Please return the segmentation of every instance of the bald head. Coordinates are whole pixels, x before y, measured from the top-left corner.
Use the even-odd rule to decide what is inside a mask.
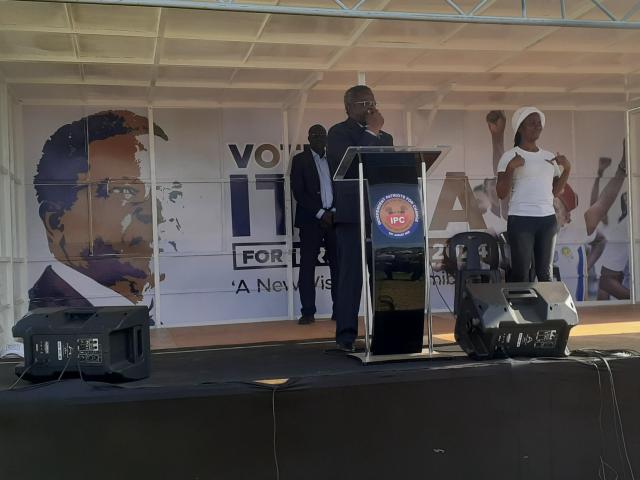
[[[374,95],[371,89],[364,85],[356,85],[347,90],[344,95],[344,102],[347,115],[352,119],[363,125],[367,124],[367,114],[376,107],[376,103]]]
[[[324,156],[327,140],[327,133],[324,127],[319,124],[317,124],[310,127],[308,133],[308,138],[311,149],[321,156]]]

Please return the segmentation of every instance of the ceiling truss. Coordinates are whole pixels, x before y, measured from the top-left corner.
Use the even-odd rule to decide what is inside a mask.
[[[601,19],[580,19],[570,18],[567,14],[566,0],[556,0],[556,9],[550,9],[549,14],[542,16],[531,15],[529,6],[535,4],[536,0],[519,0],[519,15],[486,15],[481,13],[483,8],[491,0],[476,0],[476,4],[466,12],[459,1],[443,0],[439,6],[437,2],[425,3],[424,11],[404,11],[379,8],[377,2],[370,0],[357,0],[351,7],[341,0],[328,1],[324,7],[297,6],[278,4],[268,4],[248,1],[238,2],[234,0],[219,0],[211,2],[188,0],[64,0],[68,3],[120,5],[223,11],[256,13],[318,16],[369,19],[492,24],[568,27],[630,29],[640,29],[640,21],[633,18],[640,10],[640,0],[621,14],[615,15],[603,0],[589,0],[605,16]],[[450,13],[442,13],[442,5],[449,7]],[[36,0],[46,2],[57,2],[61,0]]]
[[[622,110],[640,98],[640,0],[253,0],[247,3],[225,2],[95,0],[58,2],[0,0],[0,77],[5,79],[15,97],[33,104],[115,104],[208,107],[231,106],[295,108],[303,97],[306,108],[342,108],[340,93],[364,76],[385,108],[404,110],[509,108],[531,102],[549,109]]]

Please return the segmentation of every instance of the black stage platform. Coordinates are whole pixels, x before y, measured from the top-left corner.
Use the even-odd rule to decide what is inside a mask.
[[[432,361],[365,366],[336,352],[325,352],[330,343],[297,344],[153,353],[153,376],[148,380],[116,386],[73,379],[33,386],[21,382],[11,391],[6,390],[15,380],[12,363],[0,363],[0,468],[5,479],[305,479],[506,479],[625,479],[640,478],[640,356],[608,354],[605,358],[580,356],[553,360],[499,360],[475,363],[455,353],[442,354]],[[282,385],[260,385],[254,380],[288,378]]]

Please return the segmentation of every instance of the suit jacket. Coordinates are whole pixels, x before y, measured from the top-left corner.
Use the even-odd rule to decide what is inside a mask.
[[[377,137],[366,131],[365,127],[360,126],[354,119],[348,119],[331,127],[328,133],[327,144],[327,157],[332,175],[333,176],[348,147],[355,146],[393,146],[393,137],[382,130]],[[359,223],[359,198],[357,182],[334,182],[334,203],[336,210],[334,217],[335,223]],[[357,162],[353,162],[350,167],[345,177],[352,178],[357,178]],[[369,209],[365,205],[365,213],[367,220],[369,224]]]
[[[46,307],[90,307],[93,305],[78,292],[67,282],[56,273],[51,266],[47,266],[40,277],[28,292],[30,301],[29,306],[29,310]]]
[[[334,175],[341,160],[348,147],[355,146],[393,146],[393,137],[389,134],[383,131],[377,137],[366,131],[366,128],[359,125],[355,120],[348,118],[348,119],[331,127],[329,130],[327,140],[327,157],[332,175]],[[348,176],[357,177],[357,164],[352,164],[348,173]]]
[[[94,305],[63,278],[49,265],[45,269],[40,277],[28,291],[29,299],[29,311],[39,308],[52,307],[67,307],[82,308],[93,307]],[[149,307],[150,311],[150,325],[156,325],[151,315],[151,310],[153,307],[153,299]]]
[[[321,193],[321,187],[320,180],[316,165],[312,154],[310,148],[306,148],[303,152],[299,153],[293,157],[290,176],[292,193],[297,203],[295,217],[294,226],[300,228],[307,224],[313,223],[318,221],[316,215],[319,210],[323,208]]]

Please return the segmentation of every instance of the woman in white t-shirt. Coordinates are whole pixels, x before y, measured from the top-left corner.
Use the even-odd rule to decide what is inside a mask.
[[[522,107],[515,112],[512,118],[512,126],[515,133],[514,147],[503,154],[497,166],[498,178],[496,188],[499,199],[504,199],[510,195],[507,228],[507,235],[510,247],[512,268],[510,282],[528,282],[533,259],[537,281],[551,281],[553,255],[558,227],[553,203],[553,199],[563,191],[568,178],[571,166],[566,157],[539,148],[536,143],[545,124],[545,114],[535,107]]]

